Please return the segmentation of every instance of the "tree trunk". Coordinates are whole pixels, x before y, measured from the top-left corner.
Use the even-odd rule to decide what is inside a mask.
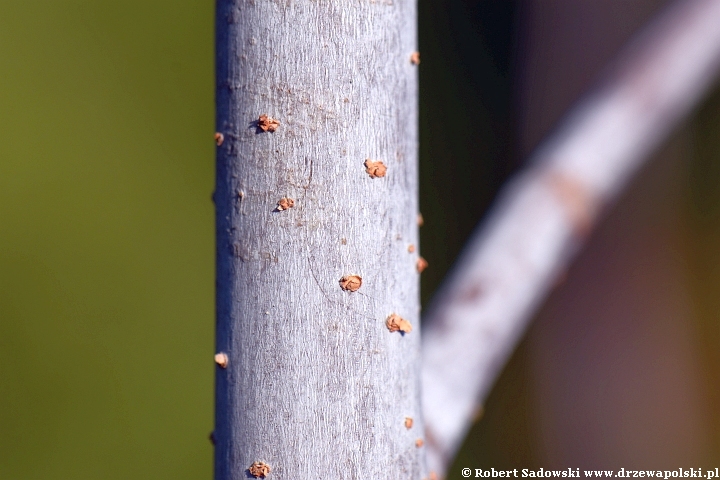
[[[414,0],[274,0],[220,0],[217,4],[217,144],[217,343],[215,479],[244,479],[263,472],[261,461],[270,468],[268,478],[391,478],[420,480],[425,474],[419,399],[419,303],[417,208],[417,68],[410,58],[416,48],[416,8]],[[410,322],[412,332],[392,331],[385,322],[394,313]],[[364,161],[381,161],[388,168],[384,177],[381,166]]]

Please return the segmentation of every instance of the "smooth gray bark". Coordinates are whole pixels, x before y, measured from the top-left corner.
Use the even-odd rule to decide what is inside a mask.
[[[415,445],[423,430],[419,399],[419,278],[415,268],[418,253],[408,253],[408,245],[417,245],[417,67],[409,61],[416,48],[416,8],[414,0],[359,1],[355,0],[312,1],[222,0],[217,3],[217,128],[224,138],[217,155],[217,351],[227,353],[227,368],[216,367],[215,479],[246,479],[250,465],[261,460],[271,467],[270,479],[328,478],[377,478],[422,479],[425,475],[423,450]],[[384,322],[393,312],[408,320],[414,327],[411,333],[390,332]],[[383,178],[370,178],[363,164],[367,158],[384,161],[388,173]],[[347,275],[362,276],[362,286],[355,292],[341,290],[338,280]],[[255,123],[263,113],[281,122],[276,132],[262,132]],[[277,202],[286,197],[294,200],[294,207],[278,211]],[[405,428],[405,417],[414,418],[412,429]]]

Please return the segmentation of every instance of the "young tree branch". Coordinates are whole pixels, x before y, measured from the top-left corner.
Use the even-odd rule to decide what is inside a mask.
[[[407,246],[417,244],[418,69],[410,57],[417,48],[415,0],[294,2],[219,0],[216,4],[217,177],[216,182],[217,286],[215,480],[344,478],[416,480],[426,475],[423,449],[416,445],[423,432],[420,405],[419,279]],[[402,318],[401,331],[392,331],[387,322],[393,313]]]
[[[676,1],[652,22],[625,48],[597,88],[570,111],[553,135],[538,148],[527,168],[504,188],[484,223],[477,230],[427,312],[423,344],[423,396],[429,468],[443,473],[454,455],[476,412],[517,344],[533,314],[591,230],[599,215],[616,197],[653,150],[691,110],[713,84],[720,66],[720,3],[715,0]]]

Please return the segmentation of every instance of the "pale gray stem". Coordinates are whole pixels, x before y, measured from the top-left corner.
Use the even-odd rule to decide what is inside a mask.
[[[416,48],[416,8],[414,0],[336,0],[298,1],[220,0],[217,4],[217,127],[218,131],[217,180],[217,354],[217,374],[215,479],[238,480],[264,471],[260,461],[270,467],[269,479],[357,479],[390,478],[418,480],[425,476],[424,449],[415,446],[423,431],[419,399],[419,283],[415,265],[417,254],[408,252],[408,245],[417,243],[418,68],[409,60]],[[412,333],[390,332],[384,321],[393,312],[412,323]],[[363,164],[367,158],[385,163],[387,175],[372,179]],[[340,289],[341,276],[362,276],[362,286],[355,292]],[[257,123],[263,113],[280,122],[275,132],[259,129],[272,123]],[[412,428],[406,428],[406,416],[414,419]]]
[[[613,200],[652,151],[691,110],[716,79],[720,62],[720,3],[716,0],[681,0],[666,10],[626,47],[600,85],[567,115],[554,134],[536,151],[527,168],[504,188],[483,225],[477,230],[428,310],[423,346],[423,406],[425,415],[429,468],[443,472],[454,455],[473,418],[527,326],[528,321],[589,232],[600,211]]]

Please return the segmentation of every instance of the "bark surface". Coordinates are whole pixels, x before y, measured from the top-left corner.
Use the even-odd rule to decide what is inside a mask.
[[[425,475],[422,449],[415,445],[423,429],[419,399],[419,277],[416,271],[417,249],[411,254],[407,246],[417,244],[417,67],[409,60],[416,47],[416,8],[413,0],[360,1],[356,0],[219,1],[217,5],[217,129],[223,136],[217,157],[217,352],[227,353],[227,368],[216,367],[215,479],[247,479],[254,461],[270,465],[269,479],[325,478],[377,478],[422,479]],[[395,312],[413,325],[411,333],[390,332],[385,320]],[[371,179],[364,164],[367,158],[386,164],[386,176]],[[342,276],[361,276],[363,284],[354,292],[340,288]],[[257,122],[265,114],[281,122],[275,132],[261,130]],[[282,198],[295,200],[291,208],[276,209]],[[406,428],[405,417],[415,418],[411,429]]]

